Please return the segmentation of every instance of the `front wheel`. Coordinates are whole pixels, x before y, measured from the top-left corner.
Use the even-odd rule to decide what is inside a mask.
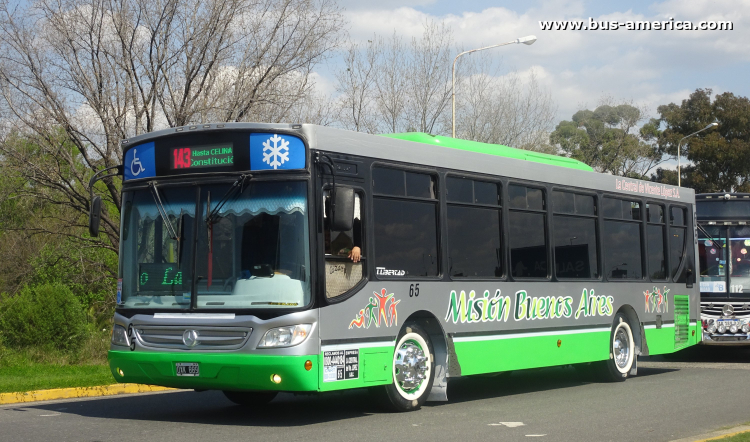
[[[624,315],[618,313],[615,318],[612,329],[610,341],[610,350],[609,359],[603,364],[607,367],[602,371],[606,381],[623,381],[627,379],[635,361],[635,347],[632,329]]]
[[[395,411],[411,411],[419,409],[425,402],[433,385],[434,377],[434,351],[428,335],[419,325],[406,325],[399,335],[394,353],[392,367],[393,382],[385,386],[381,392],[386,406]]]

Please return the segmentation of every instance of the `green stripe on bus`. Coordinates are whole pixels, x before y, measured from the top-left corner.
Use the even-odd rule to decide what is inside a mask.
[[[579,363],[608,359],[610,331],[606,331],[586,332],[570,334],[534,336],[489,340],[482,340],[458,342],[454,343],[457,357],[461,367],[461,375],[468,375],[477,374]],[[558,339],[560,343],[558,348]]]
[[[530,151],[497,144],[491,144],[459,139],[416,132],[408,132],[410,133],[384,134],[381,136],[432,145],[473,152],[518,159],[587,171],[594,171],[591,167],[580,161],[565,157]]]

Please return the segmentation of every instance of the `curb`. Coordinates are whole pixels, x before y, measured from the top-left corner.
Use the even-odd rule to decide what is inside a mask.
[[[705,434],[681,439],[672,441],[673,442],[700,442],[713,441],[736,435],[744,433],[750,432],[750,426],[744,425],[740,426],[722,430],[720,430]]]
[[[53,389],[11,393],[0,393],[0,405],[30,402],[77,398],[105,396],[125,394],[143,393],[176,390],[171,388],[140,384],[129,384],[117,384],[102,386],[84,387]]]

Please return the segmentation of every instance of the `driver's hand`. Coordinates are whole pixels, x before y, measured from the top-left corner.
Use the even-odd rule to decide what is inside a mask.
[[[361,252],[360,248],[355,246],[352,249],[349,253],[348,256],[352,261],[356,263],[360,261],[361,256]]]

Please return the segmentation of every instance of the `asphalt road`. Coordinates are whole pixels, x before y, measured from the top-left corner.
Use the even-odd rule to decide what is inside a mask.
[[[373,403],[366,391],[309,396],[280,395],[264,410],[255,414],[231,403],[219,392],[201,392],[185,391],[122,397],[94,398],[0,407],[0,441],[208,441],[348,441],[527,440],[531,437],[552,441],[666,441],[700,434],[750,421],[750,349],[735,349],[699,347],[664,358],[641,359],[638,376],[623,383],[592,383],[571,367],[541,369],[500,376],[462,378],[451,382],[449,389],[450,402],[427,405],[417,412],[398,414],[381,412]]]

